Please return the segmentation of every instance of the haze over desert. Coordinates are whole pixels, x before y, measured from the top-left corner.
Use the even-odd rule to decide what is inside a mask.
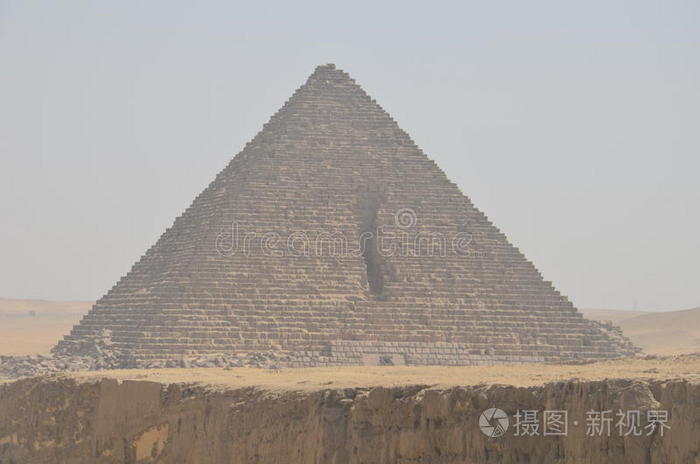
[[[691,0],[382,2],[325,2],[317,0],[238,2],[0,0],[0,464],[700,464],[700,70],[700,2]]]

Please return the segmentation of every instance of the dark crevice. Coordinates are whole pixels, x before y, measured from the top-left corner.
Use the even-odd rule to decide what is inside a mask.
[[[377,192],[367,191],[362,199],[360,223],[360,237],[363,257],[366,267],[367,280],[370,293],[375,296],[382,297],[384,286],[384,280],[382,270],[382,258],[378,251],[377,242],[377,215],[379,208],[380,200],[380,196]]]

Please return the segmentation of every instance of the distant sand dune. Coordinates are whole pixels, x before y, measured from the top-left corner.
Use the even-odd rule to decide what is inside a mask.
[[[641,315],[648,314],[650,313],[645,311],[625,310],[590,309],[580,310],[580,311],[586,318],[599,321],[610,321],[617,325],[622,321]]]
[[[38,300],[0,299],[0,354],[7,355],[48,354],[50,348],[78,322],[83,315],[87,313],[94,302],[82,301],[54,301]]]
[[[585,317],[596,320],[609,320],[620,326],[624,333],[633,343],[642,348],[647,354],[670,355],[700,352],[700,307],[692,309],[666,312],[651,312],[608,310],[581,310]]]
[[[0,317],[5,316],[17,316],[28,315],[30,311],[35,311],[37,316],[50,316],[55,317],[70,314],[77,314],[81,315],[86,313],[94,303],[89,301],[56,301],[33,299],[12,299],[0,298]]]

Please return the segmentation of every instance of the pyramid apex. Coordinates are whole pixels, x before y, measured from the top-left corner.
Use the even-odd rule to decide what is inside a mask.
[[[306,82],[308,84],[313,83],[325,85],[331,82],[354,85],[359,89],[355,81],[349,74],[332,63],[328,63],[326,64],[322,64],[317,66],[312,74],[308,78]]]
[[[332,63],[328,63],[326,64],[322,64],[317,66],[314,71],[310,76],[311,78],[338,79],[348,79],[349,75],[340,69],[336,67],[336,65]]]

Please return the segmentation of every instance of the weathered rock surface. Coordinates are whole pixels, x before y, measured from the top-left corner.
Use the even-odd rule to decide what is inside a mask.
[[[536,387],[480,386],[434,389],[420,386],[334,389],[322,391],[274,393],[253,388],[226,390],[181,384],[166,385],[149,381],[122,381],[107,378],[96,382],[81,382],[71,378],[29,378],[0,386],[0,463],[337,463],[472,463],[476,464],[545,463],[652,463],[679,464],[700,462],[700,385],[682,380],[623,380],[558,382]],[[477,427],[481,412],[495,406],[512,416],[518,410],[568,410],[569,426],[568,436],[517,437],[510,428],[501,438],[488,438]],[[615,433],[596,437],[586,436],[586,411],[614,410],[669,410],[669,431],[625,437]]]

